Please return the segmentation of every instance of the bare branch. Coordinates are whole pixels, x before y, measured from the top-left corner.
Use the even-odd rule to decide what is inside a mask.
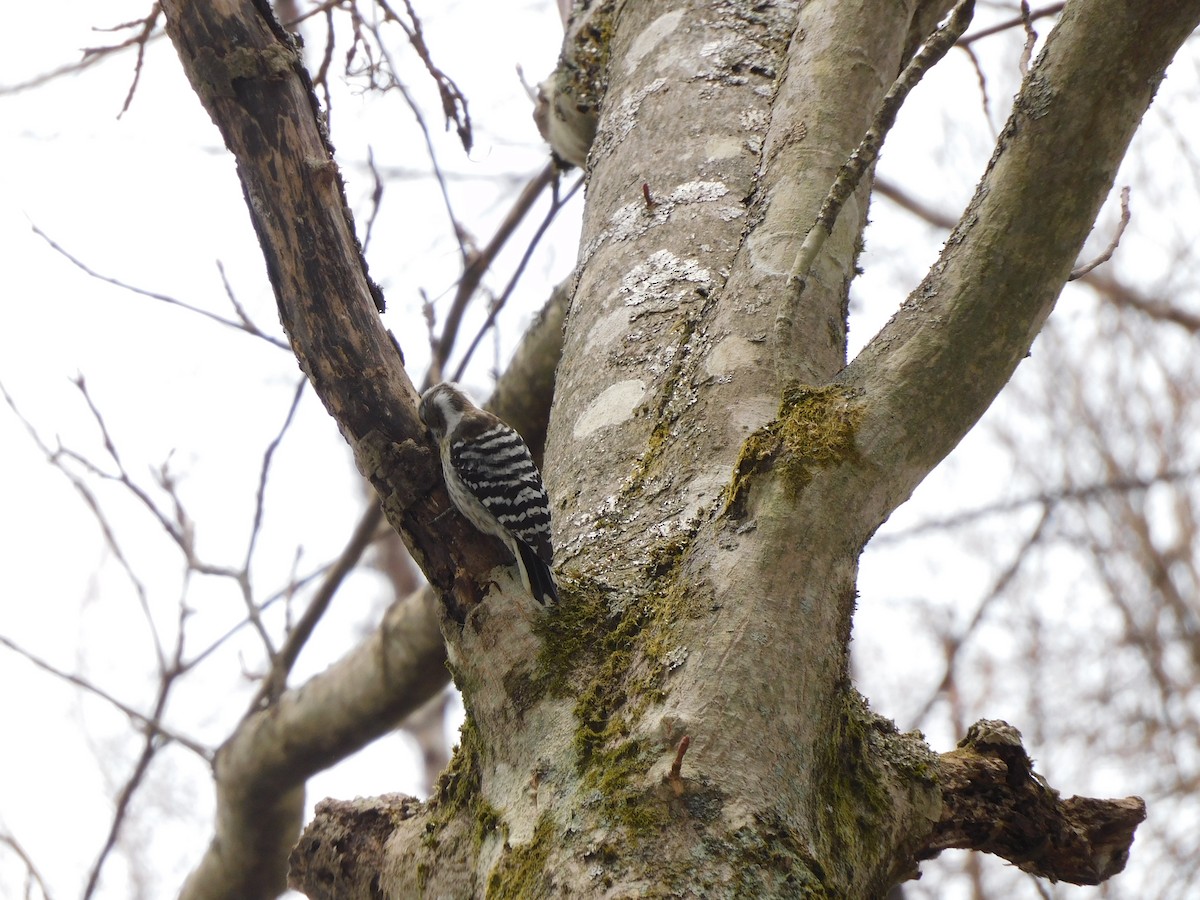
[[[331,65],[336,41],[332,8],[332,4],[325,4],[324,12],[326,31],[326,38],[321,61],[316,73],[313,77],[313,85],[321,87],[323,93],[327,115],[331,113],[332,107],[332,99],[328,79],[329,69]],[[303,19],[298,18],[287,23],[286,27],[292,27]]]
[[[805,235],[788,275],[788,288],[779,301],[774,326],[774,348],[776,376],[781,385],[792,382],[790,356],[795,346],[794,331],[797,313],[810,268],[833,229],[845,202],[853,195],[866,171],[873,163],[907,96],[928,70],[941,60],[968,26],[974,11],[974,0],[960,0],[947,20],[912,58],[888,91],[862,140],[839,171],[825,198],[814,222]]]
[[[581,175],[568,192],[560,198],[555,194],[550,208],[530,240],[522,257],[504,289],[490,306],[487,318],[468,347],[453,376],[453,380],[461,379],[470,360],[479,343],[488,330],[494,326],[497,316],[507,302],[544,234],[559,212],[583,186],[584,180]]]
[[[64,65],[14,85],[0,86],[0,96],[11,95],[38,88],[64,76],[79,74],[99,62],[103,61],[134,45],[138,50],[134,78],[118,118],[128,109],[140,77],[146,44],[163,36],[163,32],[153,32],[162,8],[156,1],[147,17],[93,30],[104,32],[113,32],[138,27],[137,33],[114,45],[84,49],[82,58],[77,62]]]
[[[51,900],[52,896],[45,881],[32,858],[14,836],[8,832],[0,833],[0,844],[6,845],[24,864],[29,878],[37,885],[42,894],[44,900]]]
[[[832,231],[842,207],[857,188],[868,167],[873,163],[905,100],[927,71],[940,61],[969,24],[974,11],[974,0],[961,0],[943,26],[936,31],[908,64],[885,96],[871,125],[863,139],[839,172],[825,199],[813,225],[807,233],[791,269],[790,280],[802,291],[806,274],[825,240]]]
[[[1175,324],[1192,333],[1200,333],[1200,314],[1189,311],[1178,304],[1143,294],[1140,290],[1118,279],[1107,270],[1089,272],[1080,281],[1094,289],[1102,298],[1116,306],[1133,309],[1151,318]]]
[[[385,0],[374,0],[384,10],[388,19],[397,23],[405,32],[411,44],[437,86],[447,126],[453,122],[465,152],[469,153],[472,148],[473,138],[467,100],[453,80],[434,64],[424,37],[420,22],[410,0],[403,0],[411,26],[398,16]]]
[[[118,118],[122,117],[129,108],[131,104],[141,77],[145,56],[145,49],[161,14],[161,6],[156,2],[153,6],[151,13],[141,20],[136,20],[117,27],[126,28],[141,25],[140,33],[130,40],[137,45],[137,54],[134,75]],[[85,51],[86,54],[93,51]]]
[[[286,343],[265,333],[253,323],[245,309],[239,301],[227,276],[222,262],[217,259],[216,264],[227,296],[236,313],[243,330],[251,334],[262,338],[280,349],[288,349]]]
[[[458,242],[460,254],[464,264],[468,264],[472,255],[469,236],[454,210],[448,187],[423,111],[410,91],[400,78],[395,64],[377,25],[370,25],[369,29],[376,39],[380,55],[387,65],[388,73],[388,80],[380,86],[384,90],[393,89],[399,92],[405,103],[409,108],[422,134],[433,174],[441,192],[443,203]]]
[[[78,62],[66,64],[33,77],[23,82],[5,86],[0,86],[0,96],[14,95],[35,89],[65,76],[72,76],[80,73],[105,59],[103,55],[93,55],[85,57]]]
[[[980,94],[980,101],[984,118],[988,125],[994,140],[996,136],[995,129],[992,123],[990,99],[987,88],[987,79],[982,64],[972,48],[968,45],[958,45],[963,50],[975,72]]]
[[[164,726],[160,720],[142,713],[107,692],[88,679],[62,670],[6,637],[0,634],[0,643],[38,668],[49,674],[105,701],[136,723],[140,729],[186,748],[209,764],[213,759],[213,751],[201,743]]]
[[[1081,885],[1096,885],[1123,870],[1136,827],[1146,818],[1145,804],[1138,796],[1112,800],[1072,797],[1065,800],[1032,770],[1032,763],[1021,742],[1020,732],[1005,722],[982,720],[974,724],[956,750],[940,755],[937,778],[942,794],[942,813],[919,858],[930,858],[949,848],[968,848],[998,855],[1035,876]]]
[[[139,605],[149,628],[158,660],[162,666],[165,658],[157,628],[150,610],[146,587],[134,571],[99,501],[85,480],[69,469],[64,463],[64,459],[72,459],[82,463],[87,471],[104,478],[110,477],[88,461],[63,447],[52,449],[42,439],[33,425],[19,409],[4,385],[0,383],[0,393],[48,462],[66,478],[79,495],[95,519],[105,543],[128,578],[138,598]]]
[[[1200,331],[1200,316],[1172,303],[1146,296],[1136,289],[1104,271],[1091,270],[1079,279],[1081,283],[1090,286],[1107,301],[1115,305],[1135,309],[1152,318],[1170,322],[1194,333]],[[931,225],[948,231],[956,225],[956,219],[915,197],[890,181],[878,179],[875,185],[875,191]]]
[[[935,208],[911,194],[896,184],[884,178],[877,178],[874,185],[874,191],[894,202],[902,208],[930,224],[936,227],[949,231],[958,223],[956,218]]]
[[[380,211],[385,185],[375,161],[373,148],[368,147],[368,154],[367,165],[372,177],[371,209],[364,229],[363,246],[363,251],[365,254],[370,245],[374,225]]]
[[[327,609],[346,576],[358,563],[363,553],[376,537],[379,526],[384,520],[378,503],[370,505],[356,527],[341,555],[325,572],[323,579],[302,615],[290,632],[286,641],[277,653],[269,676],[264,680],[249,707],[250,712],[264,708],[272,702],[286,686],[287,677],[299,654]]]
[[[255,496],[254,514],[242,571],[249,571],[258,535],[261,527],[264,508],[266,486],[272,460],[275,453],[291,425],[308,381],[302,377],[297,383],[292,400],[282,425],[277,433],[264,451]]]
[[[434,350],[430,366],[432,377],[439,378],[457,339],[458,331],[467,306],[475,294],[482,279],[503,247],[530,210],[540,194],[551,184],[555,176],[554,163],[549,163],[526,184],[492,238],[483,249],[470,255],[458,283],[454,298]]]
[[[105,449],[117,467],[117,474],[105,472],[77,453],[65,449],[61,452],[87,466],[92,473],[99,477],[117,482],[126,488],[157,521],[182,551],[190,563],[195,561],[190,522],[179,517],[182,508],[173,492],[173,484],[169,479],[159,483],[173,499],[176,513],[176,521],[168,517],[148,493],[132,479],[124,467],[101,412],[91,397],[84,378],[81,374],[72,381],[82,395],[101,433]],[[227,570],[214,570],[210,571],[229,574]],[[209,571],[205,566],[201,571]]]
[[[259,611],[265,611],[281,601],[293,596],[295,592],[326,574],[334,563],[327,563],[319,566],[307,574],[299,577],[292,576],[287,585],[266,597],[259,605]],[[242,619],[215,639],[186,663],[186,668],[193,668],[211,656],[221,647],[251,623],[248,617]]]
[[[978,605],[970,621],[956,634],[944,636],[943,643],[945,656],[943,676],[922,707],[916,711],[911,720],[919,728],[938,699],[953,683],[959,657],[963,648],[982,623],[987,612],[996,600],[1001,597],[1025,563],[1029,561],[1032,549],[1041,541],[1051,517],[1050,507],[1045,507],[1037,524],[1018,549],[1012,553],[1010,562],[999,575]]]
[[[94,270],[60,246],[37,226],[32,224],[32,231],[46,241],[49,246],[78,268],[93,278],[155,300],[184,309],[226,326],[262,339],[281,349],[289,349],[286,343],[278,338],[266,334],[252,324],[238,305],[234,304],[239,314],[240,321],[229,320],[208,311],[167,295],[134,286],[113,277],[104,275]]]
[[[1056,301],[1076,255],[1091,228],[1137,125],[1153,97],[1153,87],[1200,15],[1193,0],[1182,0],[1168,14],[1130,30],[1112,29],[1102,0],[1065,15],[1048,39],[1047,47],[1022,87],[999,148],[960,223],[947,242],[938,261],[895,316],[839,376],[842,385],[868,393],[857,437],[865,459],[889,474],[890,497],[871,518],[881,521],[972,427],[1009,380]],[[1052,118],[1045,116],[1034,98],[1050,83],[1061,102]],[[1085,170],[1074,163],[1071,152],[1086,139],[1095,164]],[[1136,57],[1141,75],[1132,78],[1124,63]],[[1100,133],[1093,126],[1101,119],[1108,126]],[[927,428],[936,420],[940,436]],[[1042,173],[1037,180],[1027,178],[1030,171]],[[911,474],[896,482],[900,469]],[[1007,264],[994,265],[1000,253]]]
[[[113,817],[105,842],[90,871],[83,897],[87,900],[93,896],[99,885],[99,879],[105,861],[115,846],[134,795],[143,782],[153,761],[164,745],[155,731],[147,728],[144,736],[142,750],[129,777],[118,793]],[[185,636],[184,628],[179,628],[177,635],[173,664],[162,671],[151,721],[157,722],[162,719],[170,692],[176,680],[184,671],[180,664],[182,659]]]
[[[1112,479],[1076,486],[1067,486],[990,504],[941,518],[925,521],[899,531],[880,534],[873,542],[880,545],[899,542],[932,532],[957,530],[966,525],[989,516],[1013,513],[1030,506],[1054,507],[1062,503],[1087,501],[1123,493],[1145,491],[1156,485],[1191,480],[1200,477],[1200,469],[1166,470],[1146,477],[1124,475]]]
[[[1016,16],[963,37],[957,42],[958,46],[968,46],[977,41],[1018,26],[1027,27],[1035,20],[1049,16],[1057,15],[1065,7],[1066,3],[1060,2],[1051,4],[1036,11],[1029,11],[1027,3],[1023,5],[1022,12]]]
[[[255,498],[255,508],[243,564],[235,579],[240,587],[249,620],[259,635],[272,668],[276,657],[274,643],[261,617],[261,610],[254,598],[250,578],[250,569],[263,515],[266,485],[272,459],[276,451],[292,422],[307,383],[307,379],[301,378],[298,382],[284,422],[276,435],[269,443],[263,455]]]

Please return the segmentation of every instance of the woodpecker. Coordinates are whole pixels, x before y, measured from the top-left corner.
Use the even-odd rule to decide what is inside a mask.
[[[548,497],[538,470],[521,435],[496,416],[477,407],[457,385],[444,381],[423,392],[418,413],[438,443],[445,482],[452,503],[479,531],[502,539],[518,562],[524,586],[543,605],[558,601],[557,587],[552,574],[551,514]]]
[[[561,163],[585,168],[590,148],[595,139],[602,100],[607,88],[607,72],[616,3],[612,0],[567,0],[560,5],[560,13],[566,6],[564,39],[556,70],[538,86],[534,117],[538,129]]]
[[[534,116],[534,120],[541,135],[551,147],[561,164],[562,169],[572,164],[582,169],[586,166],[587,157],[597,131],[598,111],[595,107],[575,101],[566,85],[567,74],[557,71],[538,86]]]

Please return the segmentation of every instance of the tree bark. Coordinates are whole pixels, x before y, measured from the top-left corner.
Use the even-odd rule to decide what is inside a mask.
[[[868,183],[853,197],[807,279],[792,347],[770,346],[776,309],[794,303],[788,268],[839,166],[859,142],[880,100],[946,4],[692,3],[670,9],[636,0],[613,5],[598,27],[610,55],[600,128],[589,161],[589,191],[579,264],[556,385],[544,472],[554,503],[562,604],[546,613],[522,596],[497,547],[451,515],[415,411],[415,393],[381,324],[315,103],[292,46],[261,3],[182,4],[163,5],[187,73],[233,152],[295,352],[440,597],[447,652],[469,713],[459,750],[430,804],[395,798],[324,806],[294,854],[294,883],[314,897],[704,895],[881,897],[922,859],[949,845],[994,852],[1047,877],[1093,883],[1121,870],[1141,801],[1062,801],[1040,786],[1009,726],[982,724],[959,750],[942,756],[873,715],[849,685],[847,662],[859,554],[872,533],[970,428],[1004,386],[1048,315],[1167,63],[1200,16],[1197,0],[1160,3],[1151,13],[1113,0],[1069,4],[1024,84],[978,191],[935,268],[867,349],[845,369],[845,303],[865,220]],[[1008,840],[980,834],[972,823],[1022,816]],[[782,379],[773,359],[793,359]]]

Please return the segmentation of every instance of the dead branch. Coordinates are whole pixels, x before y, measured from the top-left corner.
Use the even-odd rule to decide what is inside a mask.
[[[400,794],[387,794],[382,796],[344,801],[327,799],[317,803],[314,819],[290,857],[289,886],[302,891],[312,900],[371,900],[367,895],[358,893],[362,884],[374,882],[384,866],[387,841],[392,837],[397,823],[415,815],[421,804],[416,799]]]
[[[1032,763],[1015,728],[1000,720],[976,721],[956,750],[940,755],[937,775],[942,794],[942,813],[919,858],[928,859],[949,848],[973,849],[997,855],[1034,876],[1081,885],[1097,885],[1123,870],[1136,828],[1146,817],[1145,803],[1137,797],[1109,800],[1074,797],[1064,799],[1032,770]]]

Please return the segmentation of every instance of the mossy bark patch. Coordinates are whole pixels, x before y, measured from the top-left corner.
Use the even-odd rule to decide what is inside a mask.
[[[574,741],[576,764],[585,789],[594,792],[599,810],[608,823],[627,826],[631,835],[660,824],[667,811],[643,781],[658,752],[634,736],[638,721],[653,704],[663,702],[666,675],[678,646],[677,626],[699,608],[693,595],[679,584],[680,568],[690,545],[690,537],[679,536],[654,548],[645,572],[649,590],[637,599],[616,605],[614,592],[595,580],[565,583],[561,600],[537,627],[544,643],[530,692],[544,691],[553,695],[574,697],[577,723]]]
[[[857,458],[855,433],[862,416],[862,406],[855,393],[840,386],[815,387],[795,386],[784,391],[778,415],[773,421],[755,431],[746,441],[735,465],[733,476],[726,490],[725,512],[733,518],[743,518],[750,488],[758,474],[777,470],[794,499],[812,479],[814,470]]]
[[[547,868],[548,859],[555,840],[553,820],[547,812],[540,817],[531,840],[514,848],[507,848],[500,862],[488,879],[486,894],[487,900],[519,900],[532,897],[543,897],[552,895],[552,886]]]

